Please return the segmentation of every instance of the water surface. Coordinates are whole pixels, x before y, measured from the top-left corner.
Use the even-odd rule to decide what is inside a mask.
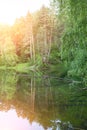
[[[58,78],[49,77],[32,75],[25,75],[17,74],[13,72],[0,72],[0,126],[1,130],[77,130],[87,130],[87,91],[83,89],[85,87],[79,84],[69,83],[62,80],[61,82]]]

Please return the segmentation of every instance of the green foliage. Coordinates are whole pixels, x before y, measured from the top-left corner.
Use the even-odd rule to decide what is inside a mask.
[[[68,75],[70,76],[85,77],[87,70],[86,72],[87,66],[86,68],[87,51],[87,35],[86,37],[87,31],[87,1],[83,0],[84,1],[76,0],[77,1],[69,0],[63,0],[61,4],[60,2],[61,14],[65,11],[67,13],[64,13],[64,14],[66,18],[66,23],[65,30],[62,37],[62,41],[61,54],[61,58],[67,66],[68,70]]]
[[[85,64],[85,60],[87,56],[86,52],[82,49],[78,49],[78,51],[77,49],[74,55],[75,59],[74,57],[74,61],[73,59],[70,64],[70,68],[68,72],[68,75],[76,76],[80,77],[78,76],[83,77],[84,77],[85,73],[85,69],[87,68],[83,68],[86,66],[84,66]]]
[[[35,61],[34,59],[30,60],[29,61],[29,66],[32,67],[30,68],[35,70],[33,71],[37,70],[37,71],[41,68],[43,63],[42,58],[39,54],[36,54]]]
[[[55,45],[52,45],[51,53],[49,59],[49,63],[54,64],[54,65],[59,63],[60,61],[60,54],[59,49],[57,45],[58,44],[53,44]]]

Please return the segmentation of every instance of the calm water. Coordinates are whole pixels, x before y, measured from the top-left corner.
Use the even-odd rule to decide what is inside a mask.
[[[39,77],[35,75],[31,76],[25,75],[21,75],[11,72],[0,72],[0,129],[3,130],[87,130],[87,91],[83,89],[85,87],[80,85],[78,85],[73,83],[69,83],[62,81],[58,81],[60,80],[50,77],[51,78],[45,77]]]

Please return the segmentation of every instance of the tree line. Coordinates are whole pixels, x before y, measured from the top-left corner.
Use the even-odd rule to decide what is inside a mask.
[[[78,77],[83,81],[86,83],[87,71],[87,62],[86,64],[87,54],[86,52],[87,50],[87,1],[83,0],[84,1],[76,0],[77,1],[69,0],[51,0],[51,6],[49,7],[42,6],[41,9],[33,13],[28,12],[25,17],[22,17],[16,20],[13,26],[9,27],[11,26],[0,25],[0,65],[14,66],[19,63],[22,63],[31,62],[34,64],[42,65],[44,63],[48,65],[49,64],[56,66],[61,62],[66,70],[65,75],[72,77]],[[57,71],[57,66],[56,69]]]
[[[85,0],[75,0],[77,1],[71,0],[52,0],[53,3],[56,11],[57,11],[57,15],[59,12],[58,19],[60,14],[61,18],[62,16],[62,20],[64,24],[64,28],[63,35],[61,37],[61,55],[60,53],[61,59],[62,61],[65,66],[67,71],[66,71],[68,76],[73,77],[77,77],[81,79],[86,85],[87,79],[86,81],[87,75],[87,1]]]
[[[57,37],[57,33],[56,35],[57,30],[56,26],[57,22],[55,14],[50,8],[46,7],[45,8],[44,4],[40,10],[36,12],[31,14],[30,12],[27,13],[25,17],[22,17],[16,20],[14,24],[15,25],[10,26],[4,25],[0,25],[0,65],[14,66],[15,65],[19,63],[23,63],[33,61],[33,63],[36,63],[34,62],[40,59],[37,57],[40,57],[41,61],[47,63],[49,60],[52,47],[55,42],[55,45],[58,38]]]

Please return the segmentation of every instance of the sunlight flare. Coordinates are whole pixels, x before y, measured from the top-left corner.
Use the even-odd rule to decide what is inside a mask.
[[[29,0],[25,0],[27,1],[23,0],[22,1],[20,0],[0,0],[0,23],[4,24],[8,24],[12,25],[14,23],[16,18],[20,18],[21,16],[25,16],[26,15],[28,11],[33,12],[39,9],[43,4],[48,5],[49,1],[50,0],[36,0],[38,1],[32,0],[33,1]]]

